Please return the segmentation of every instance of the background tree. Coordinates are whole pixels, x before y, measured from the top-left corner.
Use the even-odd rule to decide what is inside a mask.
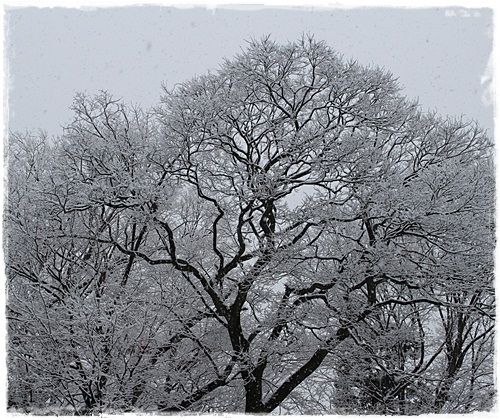
[[[493,389],[492,344],[494,317],[492,275],[493,223],[493,173],[489,138],[474,124],[420,113],[417,105],[401,96],[399,86],[388,72],[346,61],[322,43],[308,38],[281,47],[267,38],[251,42],[247,50],[212,74],[197,77],[165,93],[159,105],[152,113],[127,108],[104,93],[92,99],[78,95],[74,105],[75,117],[60,142],[49,148],[53,163],[36,163],[45,176],[33,182],[31,153],[10,153],[22,161],[11,177],[12,198],[20,191],[31,191],[9,202],[8,239],[11,404],[23,407],[42,404],[46,396],[27,402],[22,387],[32,377],[53,384],[50,403],[78,410],[232,411],[298,413],[352,412],[412,414],[427,412],[467,412],[491,401]],[[11,141],[11,149],[42,147],[17,135]],[[35,303],[26,305],[28,295],[37,292]]]

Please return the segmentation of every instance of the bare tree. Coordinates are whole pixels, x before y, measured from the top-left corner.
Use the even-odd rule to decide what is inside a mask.
[[[10,316],[13,389],[21,388],[22,362],[40,370],[40,357],[27,349],[42,326],[48,331],[42,349],[58,348],[65,367],[52,363],[51,381],[57,377],[66,401],[74,398],[88,410],[222,411],[319,413],[344,411],[410,414],[435,411],[469,411],[477,408],[476,400],[488,401],[492,391],[491,342],[493,335],[493,186],[490,139],[474,124],[421,113],[416,104],[404,98],[389,72],[348,62],[324,44],[307,37],[282,47],[267,39],[251,42],[248,49],[215,73],[197,77],[165,93],[160,104],[152,113],[130,110],[104,92],[93,99],[78,95],[74,103],[75,117],[59,143],[50,149],[56,164],[40,163],[44,176],[36,195],[12,204],[9,222]],[[47,220],[42,236],[22,229],[39,212],[38,229]],[[36,288],[39,297],[31,313],[26,304],[26,290],[16,287]],[[32,167],[28,157],[22,157],[24,173],[11,179],[27,179]],[[20,332],[25,325],[32,325],[29,335]],[[27,255],[20,251],[26,246],[33,251]],[[36,263],[44,269],[25,269]]]

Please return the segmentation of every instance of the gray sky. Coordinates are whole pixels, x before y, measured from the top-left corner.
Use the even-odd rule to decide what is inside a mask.
[[[191,77],[218,68],[224,57],[230,58],[242,48],[250,38],[270,34],[277,41],[297,40],[304,32],[313,34],[341,53],[364,64],[376,64],[392,72],[399,80],[409,98],[418,98],[423,110],[432,109],[443,115],[463,115],[468,119],[477,119],[483,127],[493,130],[493,109],[491,104],[488,65],[493,43],[493,13],[491,9],[436,8],[416,9],[382,8],[325,9],[245,8],[218,8],[214,11],[202,7],[189,9],[154,6],[88,9],[64,8],[12,8],[6,10],[6,55],[8,67],[9,130],[17,131],[45,129],[51,136],[62,133],[61,126],[70,122],[72,115],[70,108],[75,92],[84,91],[92,95],[103,89],[129,103],[150,107],[159,101],[162,81],[170,87]]]

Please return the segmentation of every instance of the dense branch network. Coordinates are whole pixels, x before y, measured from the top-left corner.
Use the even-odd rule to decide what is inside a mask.
[[[104,92],[92,99],[79,94],[74,101],[75,118],[57,142],[16,134],[10,139],[9,206],[7,218],[9,295],[11,405],[25,405],[29,380],[46,387],[51,402],[84,413],[107,410],[272,412],[278,409],[293,413],[358,412],[409,414],[446,411],[470,411],[489,401],[492,384],[490,367],[494,317],[492,275],[493,219],[493,173],[489,137],[474,124],[421,113],[416,103],[407,101],[389,72],[345,61],[325,44],[306,37],[283,47],[267,39],[251,42],[247,50],[212,74],[198,77],[165,92],[160,104],[152,112],[130,109]]]

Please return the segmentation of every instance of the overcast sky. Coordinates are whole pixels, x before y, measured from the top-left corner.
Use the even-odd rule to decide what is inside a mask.
[[[220,7],[213,11],[202,7],[187,9],[156,6],[87,9],[65,8],[9,8],[5,12],[6,32],[5,46],[8,69],[8,128],[13,131],[45,129],[51,135],[58,135],[73,116],[69,108],[76,92],[96,93],[105,90],[129,103],[150,107],[158,102],[163,81],[170,87],[191,77],[218,68],[224,57],[229,58],[246,46],[246,40],[269,34],[277,41],[297,40],[304,32],[313,34],[344,55],[366,65],[375,64],[391,71],[399,80],[405,95],[411,98],[418,98],[423,110],[432,109],[443,115],[455,115],[478,120],[482,126],[493,130],[493,109],[489,92],[491,84],[489,63],[493,40],[493,13],[491,9],[438,8],[417,9],[375,8],[288,9],[276,7]]]

